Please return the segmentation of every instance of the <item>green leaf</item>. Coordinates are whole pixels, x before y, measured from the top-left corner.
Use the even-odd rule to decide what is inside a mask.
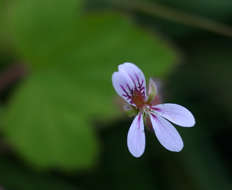
[[[90,167],[94,165],[98,153],[97,144],[91,124],[94,120],[103,121],[116,116],[120,112],[114,104],[113,98],[116,94],[112,86],[111,79],[112,73],[117,70],[117,66],[123,62],[128,61],[136,63],[149,76],[165,77],[172,69],[177,59],[176,52],[165,42],[156,35],[152,35],[136,26],[124,17],[114,13],[104,13],[81,15],[68,13],[76,10],[73,6],[73,1],[59,1],[58,5],[55,3],[51,5],[43,0],[41,2],[24,0],[17,3],[11,10],[11,16],[12,22],[11,31],[14,36],[14,43],[18,52],[30,67],[32,65],[32,73],[26,83],[22,85],[13,98],[6,116],[6,126],[3,130],[11,143],[22,156],[31,163],[44,167],[58,167],[68,169],[80,169]],[[63,9],[61,5],[66,4]],[[44,4],[47,5],[44,11]]]
[[[34,64],[42,66],[48,64],[46,63],[53,64],[56,62],[50,62],[50,57],[55,57],[58,55],[67,55],[68,52],[73,49],[73,45],[78,42],[76,40],[74,43],[73,39],[77,34],[78,30],[76,24],[79,20],[81,12],[81,8],[82,0],[39,0],[41,1],[33,0],[22,0],[20,1],[12,1],[9,5],[9,21],[10,19],[9,29],[11,32],[14,43],[18,48],[20,56],[26,60],[31,64],[34,65]],[[32,59],[36,57],[38,59]]]
[[[126,61],[132,62],[138,65],[144,72],[146,76],[165,77],[171,70],[177,60],[175,52],[165,43],[160,39],[158,37],[149,35],[140,28],[136,27],[123,17],[110,13],[106,14],[96,14],[85,17],[85,22],[79,23],[79,35],[80,37],[78,47],[71,52],[68,57],[60,58],[61,63],[59,65],[64,73],[67,73],[68,77],[80,85],[83,93],[87,94],[88,104],[92,109],[88,111],[103,118],[112,117],[116,114],[116,107],[112,105],[112,97],[117,96],[112,86],[111,79],[112,73],[117,70],[118,65]]]
[[[38,166],[47,168],[48,167],[58,167],[62,169],[84,169],[93,166],[97,158],[98,147],[98,143],[92,129],[90,127],[86,115],[83,115],[82,111],[84,108],[81,104],[82,99],[79,93],[80,91],[73,82],[68,80],[63,76],[53,72],[46,72],[41,73],[37,73],[32,76],[22,85],[13,99],[6,114],[6,127],[2,129],[7,135],[9,142],[16,148],[18,152],[22,154],[24,158]]]
[[[101,71],[104,67],[115,70],[115,66],[124,61],[133,61],[140,65],[144,65],[149,73],[160,76],[164,73],[167,73],[175,60],[176,62],[176,55],[167,44],[154,34],[153,36],[148,34],[140,28],[136,27],[124,17],[117,14],[110,13],[87,15],[80,16],[81,11],[80,7],[81,1],[71,0],[66,1],[62,0],[55,0],[49,1],[43,0],[39,1],[35,0],[23,0],[15,2],[10,8],[10,20],[11,25],[10,30],[15,43],[16,48],[23,58],[28,62],[25,63],[38,67],[59,64],[66,66],[77,66],[77,69],[90,69],[94,65],[94,72],[98,66],[97,71]]]
[[[117,65],[125,61],[134,62],[144,70],[145,74],[161,77],[168,74],[173,67],[176,60],[176,53],[163,41],[154,35],[150,35],[141,29],[135,26],[122,16],[111,13],[87,15],[82,17],[82,21],[71,22],[72,18],[68,17],[67,22],[75,25],[68,28],[79,28],[67,36],[65,32],[62,38],[62,43],[60,43],[60,37],[55,34],[56,38],[54,37],[50,38],[52,34],[45,32],[41,33],[36,32],[44,29],[44,25],[37,21],[40,18],[36,15],[32,16],[28,20],[27,12],[21,10],[20,14],[14,14],[13,18],[16,38],[21,43],[16,43],[16,46],[25,58],[28,64],[33,65],[35,69],[40,68],[43,64],[45,69],[55,65],[81,86],[82,91],[94,98],[88,98],[88,104],[91,105],[91,111],[95,114],[101,110],[101,115],[108,115],[112,116],[115,112],[112,108],[112,97],[115,93],[111,85],[111,73],[117,69]],[[52,32],[59,29],[59,25],[52,25],[52,18],[51,21]],[[42,48],[40,44],[44,44],[44,39],[47,39],[46,47],[46,51]],[[37,37],[31,39],[32,35]],[[36,10],[40,8],[36,5]],[[18,7],[19,11],[23,8]],[[24,23],[22,25],[17,23]],[[29,12],[33,12],[31,9]],[[23,12],[23,17],[21,12]]]
[[[10,40],[9,37],[9,33],[7,29],[8,21],[6,16],[7,14],[7,2],[5,1],[0,1],[0,29],[1,27],[0,34],[0,53],[4,52],[2,53],[4,54],[9,47],[9,44],[8,44]],[[0,63],[1,65],[1,61]]]

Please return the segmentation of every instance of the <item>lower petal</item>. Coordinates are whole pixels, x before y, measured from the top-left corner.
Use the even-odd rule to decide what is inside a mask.
[[[134,157],[140,157],[144,153],[145,147],[145,135],[144,128],[143,117],[141,113],[139,113],[135,118],[132,123],[129,129],[127,139],[127,145],[130,152]]]
[[[156,136],[160,143],[167,149],[171,151],[177,152],[181,151],[184,145],[183,144],[182,138],[180,136],[178,132],[173,125],[166,120],[161,117],[157,115],[151,114],[153,115],[150,115],[151,122]]]
[[[158,114],[172,122],[180,126],[185,127],[191,127],[195,125],[195,121],[194,117],[190,111],[184,107],[180,105],[169,103],[165,103],[167,104],[160,104],[153,107]]]

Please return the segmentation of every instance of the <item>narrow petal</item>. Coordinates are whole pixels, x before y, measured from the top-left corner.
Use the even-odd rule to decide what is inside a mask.
[[[151,94],[155,96],[158,92],[158,88],[155,82],[151,77],[149,80],[149,85],[148,94],[150,95]]]
[[[129,129],[127,139],[127,145],[130,152],[134,157],[140,157],[144,153],[145,147],[145,138],[144,125],[142,115],[140,112],[135,118],[132,123]]]
[[[157,85],[156,85],[155,81],[151,78],[149,80],[148,96],[148,100],[146,100],[150,103],[153,102],[153,101],[157,95],[158,91]]]
[[[153,107],[158,114],[172,122],[176,124],[177,125],[184,127],[192,127],[195,125],[195,121],[194,117],[190,111],[184,107],[180,105],[168,103],[164,104],[160,104]]]
[[[133,90],[134,86],[131,80],[128,76],[121,72],[114,72],[112,76],[112,83],[114,88],[118,94],[120,96],[130,104],[131,102],[131,98],[132,94],[131,94]]]
[[[127,74],[130,78],[134,84],[135,87],[138,87],[143,88],[143,89],[146,96],[146,82],[145,77],[141,69],[138,68],[135,64],[126,62],[127,63],[122,64],[118,66],[119,72],[121,72]]]
[[[160,143],[167,149],[171,151],[178,152],[182,150],[183,146],[183,142],[178,132],[172,124],[158,115],[151,114],[153,115],[150,115],[151,122],[156,136]]]

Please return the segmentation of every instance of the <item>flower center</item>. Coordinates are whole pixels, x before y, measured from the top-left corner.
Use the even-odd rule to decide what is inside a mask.
[[[137,106],[135,107],[141,108],[145,105],[145,101],[144,94],[140,91],[136,89],[133,91],[133,93],[131,98],[132,102]]]

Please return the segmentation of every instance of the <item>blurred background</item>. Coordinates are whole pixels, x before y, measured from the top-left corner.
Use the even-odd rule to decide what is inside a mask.
[[[134,1],[102,0],[0,0],[0,190],[86,190],[90,189],[177,190],[232,190],[232,184],[232,141],[232,100],[232,86],[231,82],[232,68],[232,0],[197,0],[193,1],[177,0],[140,0]],[[116,94],[111,83],[111,74],[117,70],[117,65],[126,61],[136,63],[144,72],[146,77],[155,77],[161,80],[163,101],[184,105],[193,112],[197,122],[194,128],[177,128],[186,144],[180,153],[169,152],[161,146],[152,132],[146,131],[146,151],[139,160],[131,156],[127,149],[126,142],[127,132],[132,120],[121,111]]]

